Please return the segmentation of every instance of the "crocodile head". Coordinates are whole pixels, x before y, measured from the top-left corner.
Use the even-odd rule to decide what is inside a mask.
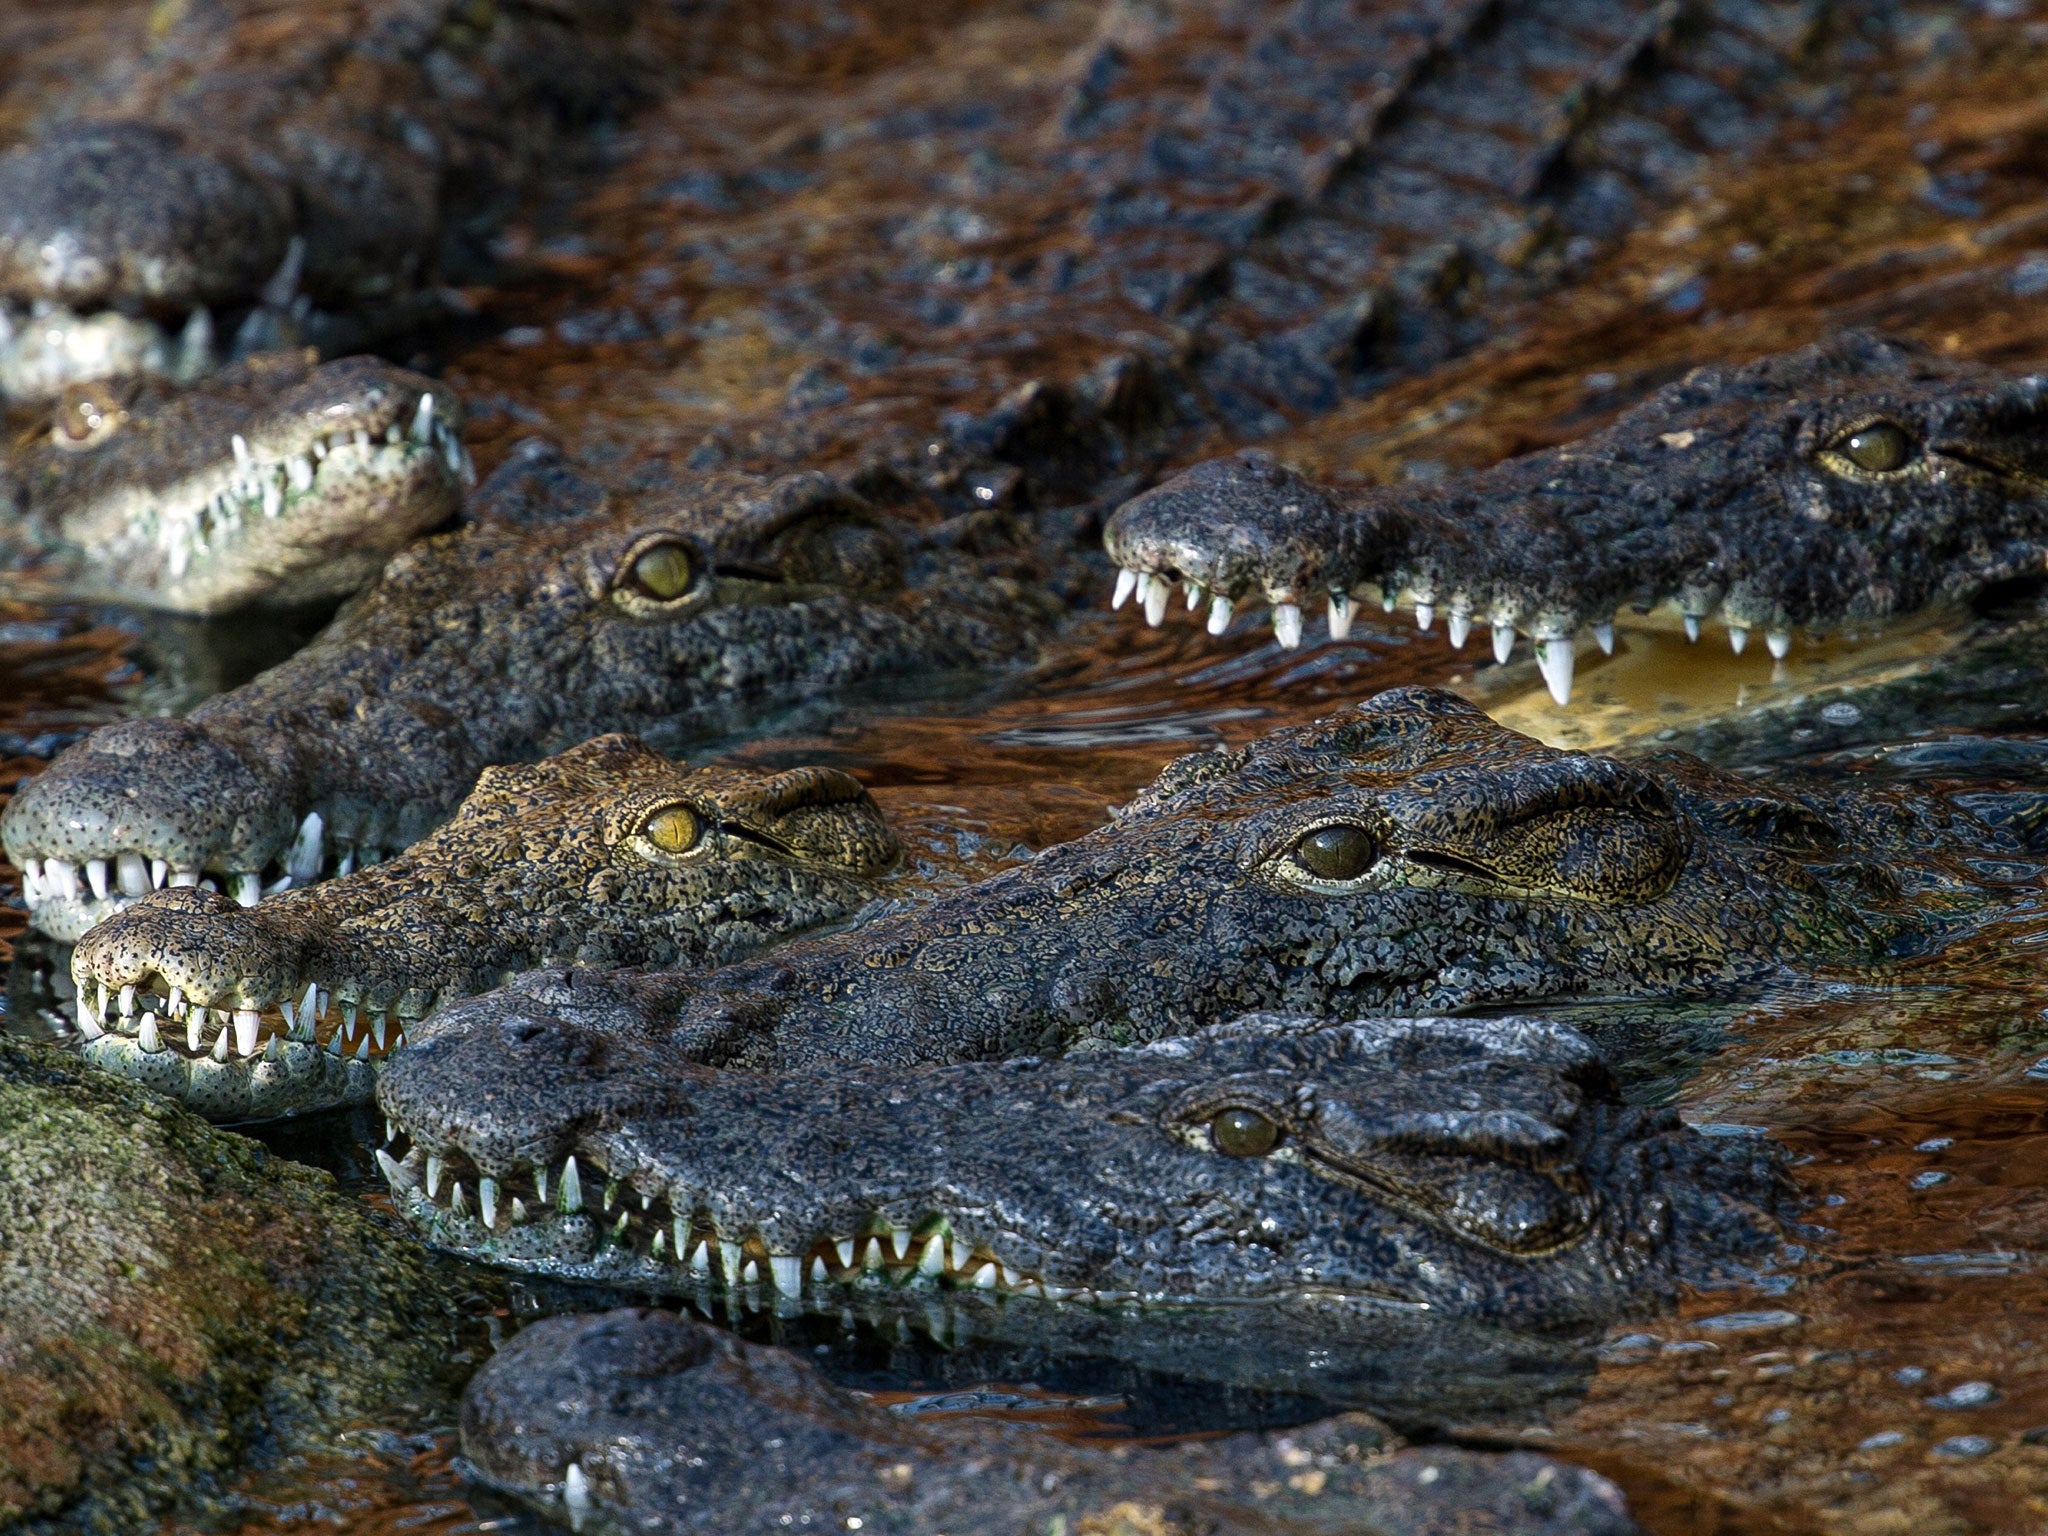
[[[136,719],[101,728],[70,748],[8,803],[0,831],[38,929],[67,942],[152,887],[212,879],[248,906],[285,880],[297,885],[409,845],[446,819],[486,766],[538,758],[611,730],[631,729],[665,746],[893,676],[940,673],[1028,657],[1057,606],[956,549],[920,549],[870,506],[823,475],[701,477],[677,494],[613,495],[541,451],[516,453],[470,501],[462,529],[412,544],[306,649],[243,687],[209,700],[184,719]]]
[[[1301,643],[1303,607],[1328,600],[1331,634],[1345,634],[1357,598],[1410,599],[1423,629],[1443,610],[1451,643],[1461,647],[1474,622],[1490,624],[1497,658],[1506,661],[1518,632],[1532,636],[1553,695],[1568,700],[1578,639],[1586,630],[1609,648],[1617,609],[1675,604],[1694,639],[1710,615],[1725,623],[1736,651],[1760,627],[1774,655],[1785,655],[1793,629],[1865,628],[2039,569],[2048,553],[2048,378],[2011,376],[1854,331],[1742,366],[1700,368],[1587,438],[1442,483],[1341,493],[1323,488],[1257,454],[1210,461],[1124,505],[1105,529],[1109,553],[1122,569],[1115,601],[1138,595],[1150,622],[1161,622],[1171,582],[1184,582],[1219,634],[1239,601],[1268,602],[1282,645]]]
[[[681,1066],[654,1044],[617,1040],[597,1054],[558,1028],[507,1026],[504,1044],[520,1070],[488,1099],[426,1100],[389,1080],[380,1102],[410,1144],[381,1157],[397,1206],[439,1246],[535,1272],[674,1292],[708,1282],[814,1294],[829,1307],[843,1285],[877,1282],[975,1287],[1052,1300],[1162,1305],[1340,1296],[1530,1326],[1579,1322],[1650,1302],[1769,1240],[1780,1191],[1774,1165],[1751,1148],[1729,1153],[1681,1125],[1670,1111],[1626,1107],[1591,1043],[1566,1026],[1531,1019],[1330,1022],[1256,1016],[1149,1046],[904,1071],[857,1063],[773,1075]]]
[[[405,542],[451,516],[471,475],[458,398],[444,386],[373,358],[351,358],[318,366],[310,353],[266,353],[185,388],[138,378],[73,385],[0,462],[0,502],[11,510],[24,579],[45,594],[132,603],[198,615],[335,599],[366,585]]]
[[[393,860],[247,908],[210,889],[172,887],[145,897],[86,935],[71,958],[87,1059],[179,1097],[213,1118],[255,1118],[365,1097],[370,1070],[434,1004],[474,993],[546,960],[592,965],[714,965],[752,951],[774,936],[847,916],[876,894],[875,878],[895,863],[899,847],[859,782],[832,769],[802,768],[770,776],[677,766],[628,736],[606,735],[538,764],[489,768],[450,822]]]

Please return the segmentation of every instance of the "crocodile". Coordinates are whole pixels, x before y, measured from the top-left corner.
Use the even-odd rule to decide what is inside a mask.
[[[2009,907],[2037,869],[2043,797],[2025,790],[1946,797],[1933,786],[1739,778],[1679,755],[1632,761],[1552,749],[1502,727],[1452,693],[1414,688],[1386,691],[1342,714],[1173,762],[1108,825],[973,886],[712,972],[540,970],[436,1014],[379,1082],[382,1101],[403,1124],[460,1112],[526,1075],[507,1048],[527,1030],[601,1066],[607,1052],[651,1041],[671,1060],[768,1070],[853,1061],[905,1066],[1156,1040],[1262,1008],[1345,1016],[1442,1012],[1547,999],[1704,996],[1796,969],[1881,973],[1935,951]]]
[[[449,387],[374,358],[357,357],[321,364],[307,351],[262,353],[186,388],[140,377],[74,384],[0,462],[0,559],[14,595],[129,603],[204,617],[254,606],[288,607],[336,600],[373,581],[386,559],[417,535],[450,520],[474,475],[462,440],[462,403]]]
[[[462,527],[411,545],[302,652],[179,719],[143,718],[102,727],[69,748],[13,798],[0,821],[0,841],[23,876],[36,927],[67,942],[153,888],[211,878],[246,906],[288,878],[295,886],[409,846],[446,819],[487,766],[540,758],[611,730],[635,730],[659,748],[741,723],[765,709],[839,697],[852,686],[1030,660],[1064,608],[1036,557],[1007,534],[1000,513],[927,530],[884,511],[818,471],[764,479],[732,471],[703,475],[677,491],[610,491],[538,444],[508,458],[470,500]]]
[[[463,1308],[494,1294],[489,1278],[444,1263],[321,1173],[211,1126],[140,1087],[93,1072],[59,1049],[0,1033],[0,1222],[7,1234],[7,1261],[0,1269],[0,1526],[14,1533],[115,1533],[154,1529],[168,1512],[224,1514],[228,1479],[247,1466],[332,1447],[339,1432],[363,1426],[445,1421],[453,1410],[464,1339]]]
[[[478,5],[462,0],[377,0],[283,15],[252,0],[206,0],[135,9],[140,26],[111,26],[92,78],[61,94],[26,140],[0,157],[0,398],[46,398],[71,382],[142,371],[187,381],[219,360],[295,340],[348,352],[436,311],[447,276],[480,269],[483,245],[515,196],[590,122],[619,114],[639,93],[633,0]]]
[[[1640,1536],[1622,1493],[1596,1473],[1526,1450],[1490,1454],[1451,1446],[1406,1446],[1370,1416],[1348,1413],[1268,1437],[1251,1433],[1145,1449],[1067,1441],[1024,1426],[940,1411],[898,1413],[826,1381],[812,1362],[659,1309],[626,1308],[544,1320],[521,1330],[475,1376],[462,1399],[461,1446],[480,1477],[577,1531],[591,1533],[851,1529],[904,1536],[950,1530],[1019,1536],[1205,1536],[1233,1531],[1278,1536],[1430,1536],[1469,1529],[1509,1536]]]
[[[710,967],[754,951],[776,935],[847,917],[879,893],[877,879],[896,863],[901,849],[861,784],[835,769],[805,768],[764,776],[717,768],[683,769],[629,736],[605,735],[535,765],[489,767],[448,824],[391,860],[248,907],[205,887],[175,886],[151,893],[87,933],[72,954],[79,1034],[86,1060],[164,1092],[213,1119],[254,1119],[369,1099],[376,1067],[434,1005],[481,991],[548,959],[597,966],[652,964]]]
[[[1325,1337],[1371,1335],[1389,1307],[1532,1329],[1568,1327],[1653,1306],[1772,1243],[1784,1191],[1768,1154],[1699,1137],[1666,1109],[1628,1107],[1593,1044],[1570,1027],[1538,1019],[1326,1021],[1257,1015],[1148,1045],[919,1069],[852,1061],[773,1074],[679,1064],[656,1042],[613,1038],[598,1055],[544,1024],[506,1028],[504,1078],[458,1101],[422,1097],[395,1082],[381,1099],[400,1136],[378,1153],[395,1205],[435,1246],[514,1268],[649,1293],[755,1286],[833,1306],[845,1286],[873,1283],[967,1286],[1040,1301],[1181,1308],[1343,1298],[1362,1313],[1330,1312]]]
[[[1616,611],[1675,604],[1692,639],[1717,613],[1736,652],[1761,628],[1773,657],[1787,654],[1794,631],[1862,630],[2038,572],[2048,554],[2048,377],[2014,377],[1874,334],[1854,331],[1738,366],[1698,368],[1588,437],[1438,483],[1336,492],[1253,450],[1206,461],[1121,506],[1105,527],[1105,546],[1120,569],[1114,603],[1137,597],[1150,624],[1161,623],[1175,581],[1221,634],[1243,600],[1265,601],[1281,646],[1302,643],[1304,606],[1325,598],[1331,637],[1348,633],[1358,599],[1376,595],[1389,611],[1405,599],[1425,631],[1441,609],[1450,645],[1461,649],[1476,622],[1489,625],[1496,661],[1507,662],[1519,633],[1529,635],[1552,697],[1569,702],[1580,636],[1612,652]]]

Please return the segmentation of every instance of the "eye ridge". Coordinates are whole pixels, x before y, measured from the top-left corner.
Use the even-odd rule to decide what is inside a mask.
[[[1337,822],[1313,828],[1298,839],[1291,850],[1291,857],[1297,866],[1315,878],[1333,882],[1346,882],[1360,878],[1378,862],[1380,852],[1377,839],[1369,830],[1355,823]]]

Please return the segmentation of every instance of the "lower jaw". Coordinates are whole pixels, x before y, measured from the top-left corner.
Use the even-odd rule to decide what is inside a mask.
[[[380,1062],[338,1057],[316,1044],[278,1039],[260,1057],[219,1062],[210,1055],[192,1056],[168,1044],[148,1053],[134,1037],[111,1031],[83,1044],[80,1055],[94,1067],[140,1084],[174,1100],[211,1121],[234,1122],[265,1119],[369,1102],[373,1099]]]

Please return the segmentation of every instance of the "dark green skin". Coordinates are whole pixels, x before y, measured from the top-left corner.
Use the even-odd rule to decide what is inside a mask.
[[[222,1511],[224,1486],[246,1466],[333,1447],[337,1434],[370,1423],[443,1422],[452,1409],[462,1307],[476,1305],[479,1275],[452,1273],[404,1233],[318,1173],[221,1131],[144,1090],[92,1071],[61,1051],[0,1034],[0,1218],[7,1235],[0,1281],[0,1522],[10,1532],[129,1536],[173,1509]]]
[[[477,264],[476,247],[521,188],[593,118],[618,114],[638,93],[639,65],[626,41],[634,0],[472,6],[457,0],[387,0],[290,18],[250,0],[196,0],[108,42],[99,77],[74,93],[41,136],[0,156],[0,321],[45,305],[36,323],[0,327],[0,397],[46,397],[71,380],[144,370],[191,378],[225,352],[301,339],[333,354],[437,312],[436,284]],[[201,311],[218,312],[211,347],[184,328]],[[47,343],[50,332],[91,332],[96,344]]]
[[[1209,461],[1124,505],[1104,531],[1111,559],[1147,580],[1188,583],[1215,600],[1269,602],[1298,644],[1302,610],[1329,604],[1338,629],[1351,601],[1408,594],[1419,610],[1445,613],[1459,641],[1462,623],[1493,625],[1497,640],[1521,633],[1571,649],[1586,626],[1611,622],[1620,608],[1675,603],[1694,625],[1716,616],[1740,639],[1761,628],[1776,646],[1793,629],[1866,628],[2039,570],[2048,552],[2048,382],[1936,357],[1912,345],[1852,331],[1807,348],[1736,367],[1702,367],[1587,438],[1436,485],[1333,492],[1254,454]],[[1849,456],[1854,442],[1874,428],[1897,430],[1898,463],[1873,471]]]
[[[1243,1304],[1249,1332],[1269,1310],[1283,1332],[1304,1297],[1325,1308],[1323,1338],[1373,1349],[1401,1310],[1527,1329],[1577,1327],[1670,1302],[1682,1282],[1707,1283],[1771,1248],[1785,1189],[1769,1153],[1701,1138],[1668,1110],[1628,1107],[1592,1043],[1569,1027],[1531,1019],[1377,1021],[1343,1024],[1264,1014],[1147,1046],[915,1070],[848,1063],[770,1074],[679,1065],[654,1044],[612,1039],[593,1051],[567,1026],[511,1025],[499,1034],[506,1072],[452,1115],[417,1101],[418,1075],[390,1084],[380,1101],[411,1147],[382,1159],[395,1207],[438,1247],[525,1271],[651,1292],[756,1291],[832,1307],[848,1286],[980,1289],[1012,1295],[1026,1311],[1056,1304],[1181,1309]]]
[[[1274,1437],[1248,1434],[1157,1449],[1076,1444],[1031,1428],[939,1415],[894,1414],[827,1383],[802,1356],[754,1344],[664,1311],[628,1309],[538,1322],[519,1333],[477,1374],[463,1400],[462,1449],[484,1480],[586,1534],[844,1529],[850,1516],[866,1531],[921,1536],[945,1530],[1023,1536],[1067,1529],[1096,1536],[1209,1536],[1238,1532],[1275,1536],[1436,1536],[1469,1529],[1518,1536],[1638,1536],[1620,1492],[1596,1474],[1525,1451],[1494,1455],[1443,1447],[1405,1448],[1378,1422],[1354,1413]]]
[[[1735,778],[1680,757],[1631,763],[1544,748],[1442,691],[1389,691],[1343,715],[1174,763],[1109,826],[972,887],[843,933],[808,938],[706,977],[668,972],[601,974],[542,971],[445,1012],[426,1026],[434,1049],[411,1051],[382,1087],[414,1126],[460,1115],[513,1070],[495,1065],[503,1031],[559,1027],[600,1055],[612,1040],[657,1043],[675,1059],[769,1070],[843,1061],[925,1064],[1162,1039],[1261,1008],[1340,1017],[1425,1013],[1557,998],[1690,996],[1794,969],[1877,969],[1924,952],[2005,907],[2011,891],[1969,861],[2026,856],[2041,797],[1965,802],[1902,784],[1865,790]],[[1306,838],[1335,825],[1359,829],[1377,855],[1353,880],[1316,880],[1299,862]]]
[[[109,600],[204,617],[263,606],[283,608],[339,599],[372,582],[390,556],[415,537],[451,519],[473,474],[461,440],[461,401],[448,386],[370,357],[320,364],[309,352],[270,352],[187,386],[139,378],[73,387],[46,421],[0,452],[0,590],[37,600]],[[241,463],[233,445],[238,437],[250,457]]]
[[[709,968],[742,956],[785,934],[848,917],[876,897],[901,848],[859,782],[833,769],[802,768],[770,776],[676,765],[631,737],[606,735],[537,764],[490,768],[450,822],[392,860],[246,907],[220,892],[183,887],[154,892],[92,929],[71,954],[72,977],[92,1016],[83,1050],[92,1063],[167,1093],[213,1119],[254,1119],[368,1099],[375,1066],[433,1006],[476,993],[546,961],[596,966],[655,964]],[[688,846],[663,846],[653,829],[683,826]],[[328,1001],[309,1009],[309,987]]]
[[[542,757],[611,730],[632,729],[665,748],[797,702],[838,699],[857,686],[1027,661],[1064,609],[1044,588],[1048,568],[1028,553],[967,554],[883,513],[821,473],[762,480],[737,474],[698,477],[687,492],[616,494],[571,474],[543,452],[516,455],[476,494],[466,527],[410,547],[303,652],[180,720],[142,719],[103,728],[68,750],[8,804],[0,833],[12,861],[60,859],[72,870],[125,853],[219,881],[230,893],[292,873],[296,882],[408,846],[447,818],[486,766]],[[44,896],[32,914],[42,931],[70,940],[123,903],[113,890],[108,901]],[[653,598],[639,586],[638,561],[655,546],[678,553],[688,580],[673,598]],[[310,851],[292,859],[314,817]]]

